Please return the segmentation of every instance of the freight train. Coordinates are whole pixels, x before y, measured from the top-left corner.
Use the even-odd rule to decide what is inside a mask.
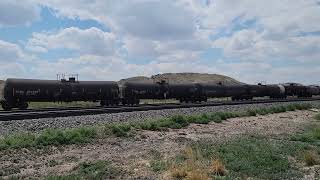
[[[8,111],[14,108],[24,109],[28,108],[28,102],[58,102],[87,101],[100,102],[100,106],[117,105],[132,105],[139,104],[141,99],[176,99],[183,103],[194,102],[201,102],[206,101],[210,98],[229,97],[233,100],[250,100],[256,97],[268,97],[272,99],[284,99],[288,96],[311,97],[314,95],[320,95],[320,86],[304,86],[299,84],[293,83],[274,85],[249,85],[245,84],[237,85],[228,85],[208,83],[188,83],[180,84],[163,82],[151,83],[127,82],[120,86],[115,81],[78,81],[74,78],[69,78],[68,80],[64,79],[60,80],[46,80],[24,79],[7,79],[3,89],[1,104],[3,109]]]

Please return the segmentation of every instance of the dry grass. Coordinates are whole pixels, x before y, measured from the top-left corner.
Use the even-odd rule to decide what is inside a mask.
[[[172,166],[170,170],[171,174],[172,177],[178,179],[183,179],[187,177],[188,175],[188,170],[184,167],[178,167]]]
[[[220,159],[215,159],[217,160],[213,160],[210,169],[211,167],[211,172],[214,173],[215,176],[225,176],[227,173],[224,165]]]
[[[214,175],[215,176],[225,176],[227,172],[221,160],[217,159],[208,160],[203,157],[198,149],[188,148],[186,148],[183,153],[183,155],[185,159],[186,160],[181,163],[177,163],[173,165],[172,166],[169,170],[171,174],[171,176],[175,179],[197,180],[205,180],[212,179]]]
[[[201,168],[193,169],[189,170],[188,167],[182,166],[178,167],[175,167],[170,170],[171,172],[171,176],[176,179],[196,180],[206,180],[210,179],[209,174],[206,170],[207,169],[199,169]]]
[[[188,180],[208,180],[210,179],[208,175],[208,173],[207,173],[203,170],[198,169],[191,171],[186,178]]]
[[[307,166],[313,166],[318,164],[319,162],[319,157],[317,152],[316,151],[308,150],[310,151],[306,151],[304,154],[304,160]]]

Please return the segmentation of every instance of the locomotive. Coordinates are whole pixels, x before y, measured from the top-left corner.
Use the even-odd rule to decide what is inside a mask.
[[[320,86],[304,86],[296,83],[292,83],[273,85],[250,85],[246,84],[234,85],[224,85],[221,83],[216,84],[210,83],[186,83],[182,84],[172,83],[168,83],[164,81],[152,83],[131,82],[127,82],[120,86],[114,81],[78,81],[72,77],[67,80],[66,79],[56,80],[15,79],[7,79],[3,89],[1,104],[4,110],[10,110],[13,108],[26,109],[28,106],[28,102],[56,102],[87,101],[100,102],[100,106],[117,105],[132,105],[139,104],[141,99],[177,99],[182,103],[207,101],[208,98],[231,97],[232,101],[241,100],[250,100],[256,97],[268,97],[272,99],[283,99],[288,96],[311,97],[314,95],[320,95]]]

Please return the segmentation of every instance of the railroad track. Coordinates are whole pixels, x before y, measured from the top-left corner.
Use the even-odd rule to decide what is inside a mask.
[[[99,106],[84,107],[76,106],[73,106],[69,107],[48,107],[44,108],[30,109],[20,110],[22,109],[14,109],[10,111],[8,111],[0,110],[0,116],[1,114],[12,113],[18,113],[35,112],[41,112],[54,111],[71,110],[91,109],[100,109],[103,107]],[[146,106],[146,104],[141,104],[139,105],[134,105],[129,107],[137,107]],[[115,108],[122,107],[124,106],[106,106],[109,108]],[[153,106],[164,105],[159,103],[160,104],[148,104],[149,106]],[[178,104],[176,103],[169,103],[172,104]]]
[[[90,115],[99,114],[118,113],[123,112],[146,111],[151,110],[176,109],[183,108],[202,107],[213,106],[234,105],[251,104],[256,104],[269,103],[282,102],[313,101],[319,101],[320,98],[311,98],[313,99],[307,98],[309,99],[292,99],[272,100],[266,99],[262,100],[240,101],[223,101],[203,103],[183,104],[178,103],[164,104],[151,104],[131,106],[125,106],[103,107],[97,107],[85,108],[81,107],[59,108],[49,108],[37,109],[21,110],[9,111],[11,112],[4,111],[0,111],[0,121],[8,121],[17,120],[32,119],[61,117],[74,116]]]

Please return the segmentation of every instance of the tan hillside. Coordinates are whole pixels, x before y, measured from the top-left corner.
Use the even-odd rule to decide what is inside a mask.
[[[125,79],[122,79],[119,81],[118,82],[119,85],[122,85],[126,82],[153,82],[153,80],[151,78],[143,76],[136,76],[138,77],[133,77]]]
[[[188,83],[192,82],[205,83],[218,83],[220,82],[226,85],[244,84],[230,77],[216,74],[190,73],[166,73],[164,74],[160,74],[151,76],[151,78],[146,77],[142,76],[134,77],[126,79],[119,80],[119,84],[123,84],[125,82],[158,82],[162,80],[164,80],[170,83]]]

